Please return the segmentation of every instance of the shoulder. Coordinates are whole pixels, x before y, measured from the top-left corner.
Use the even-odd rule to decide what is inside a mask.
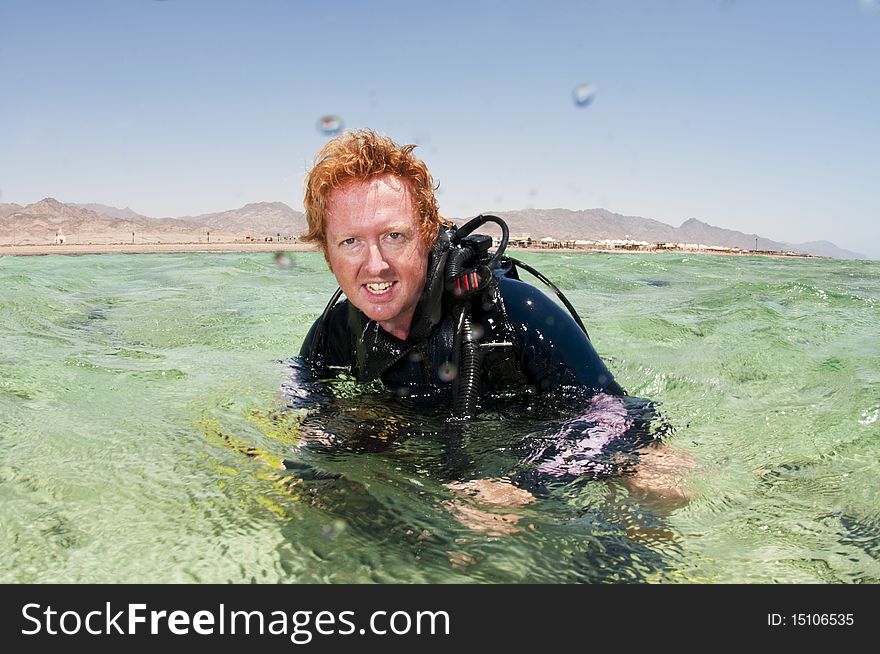
[[[317,365],[321,368],[325,365],[348,365],[348,358],[350,358],[351,340],[348,317],[349,313],[349,302],[345,300],[334,305],[326,315],[318,318],[313,324],[304,340],[300,350],[300,357],[312,366]]]
[[[505,314],[519,342],[521,366],[533,383],[543,389],[555,387],[562,384],[587,386],[600,390],[608,388],[613,382],[613,377],[597,353],[589,337],[567,310],[538,288],[520,280],[501,277],[499,283]]]
[[[509,318],[525,327],[545,328],[554,327],[567,331],[571,329],[587,338],[586,334],[580,328],[565,308],[561,306],[541,290],[533,285],[520,280],[506,277],[498,277],[499,287],[505,310]]]

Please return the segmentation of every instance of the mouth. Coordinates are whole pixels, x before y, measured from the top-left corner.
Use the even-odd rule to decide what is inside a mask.
[[[384,295],[388,293],[393,286],[395,282],[372,282],[364,285],[367,290],[370,294],[377,295]]]

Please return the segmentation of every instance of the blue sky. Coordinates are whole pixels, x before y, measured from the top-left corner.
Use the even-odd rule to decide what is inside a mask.
[[[315,127],[321,115],[336,114],[350,127],[372,127],[400,141],[420,143],[417,150],[440,183],[441,212],[452,218],[525,207],[584,209],[598,207],[678,225],[688,218],[790,242],[824,239],[880,259],[880,196],[877,179],[880,144],[880,3],[875,0],[779,1],[752,0],[521,2],[339,2],[151,0],[0,0],[0,202],[31,203],[49,195],[65,202],[101,202],[160,217],[220,211],[259,201],[282,201],[301,210],[303,175],[325,138]],[[596,86],[594,102],[581,109],[572,100],[572,88],[584,82]]]

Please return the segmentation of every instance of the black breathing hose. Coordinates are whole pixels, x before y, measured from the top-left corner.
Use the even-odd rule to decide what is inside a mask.
[[[482,351],[475,333],[468,306],[464,311],[462,325],[457,386],[454,401],[454,411],[458,419],[465,419],[473,417],[476,413],[477,402],[480,398],[482,389]]]
[[[564,294],[548,278],[532,267],[515,258],[509,257],[508,259],[516,265],[524,269],[533,275],[554,291],[554,292],[560,300],[569,311],[573,318],[584,333],[589,338],[588,332],[576,310]]]
[[[502,230],[502,236],[497,249],[493,257],[486,265],[491,269],[497,262],[503,254],[508,244],[509,238],[509,229],[506,223],[500,218],[496,216],[488,214],[481,214],[466,223],[456,231],[453,237],[453,244],[458,244],[462,239],[471,234],[474,230],[488,222],[492,222],[500,226]]]
[[[471,316],[471,304],[469,298],[461,303],[456,322],[456,329],[453,349],[457,378],[453,386],[453,405],[455,417],[459,419],[467,419],[475,415],[482,388],[482,362],[483,356]],[[496,216],[484,214],[472,219],[456,231],[452,240],[454,245],[458,245],[477,228],[488,222],[494,222],[502,228],[502,237],[494,256],[485,264],[490,271],[504,253],[509,239],[509,229],[505,222]],[[476,253],[470,248],[464,245],[452,250],[448,261],[445,276],[447,280],[454,280],[472,263]]]

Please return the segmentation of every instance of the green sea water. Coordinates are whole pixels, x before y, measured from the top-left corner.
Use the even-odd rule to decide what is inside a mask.
[[[336,286],[319,254],[295,253],[286,269],[267,254],[217,254],[0,257],[0,582],[750,582],[829,583],[880,582],[880,262],[685,255],[521,254],[561,287],[582,315],[598,351],[630,394],[656,401],[667,427],[665,441],[694,458],[691,502],[671,509],[631,494],[617,478],[568,480],[518,512],[518,531],[504,534],[474,530],[454,516],[457,498],[439,472],[438,441],[422,434],[369,450],[298,454],[306,412],[290,406],[287,365]],[[488,417],[466,428],[466,450],[473,476],[501,476],[523,434],[517,421]],[[355,386],[344,409],[354,425],[400,423],[380,394],[363,394]],[[278,463],[299,456],[335,475],[326,479],[301,478]],[[424,433],[442,434],[443,426],[431,423]]]

